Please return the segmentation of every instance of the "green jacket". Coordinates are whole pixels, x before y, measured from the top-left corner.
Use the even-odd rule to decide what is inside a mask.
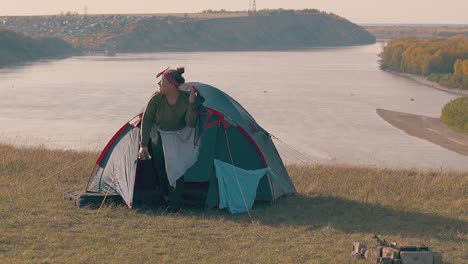
[[[154,123],[162,130],[169,131],[174,131],[182,129],[187,126],[191,127],[195,127],[197,119],[197,112],[193,103],[189,103],[189,93],[181,91],[179,95],[178,99],[174,105],[169,105],[166,96],[162,95],[158,92],[155,93],[149,101],[144,112],[141,127],[141,145],[145,146],[149,143],[150,133]]]

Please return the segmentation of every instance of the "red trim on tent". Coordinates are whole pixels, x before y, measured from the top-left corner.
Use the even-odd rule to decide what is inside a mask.
[[[204,133],[206,129],[219,125],[224,119],[224,115],[217,111],[213,109],[209,108],[207,108],[207,117],[204,124],[201,132],[195,140],[194,144],[197,146],[198,146],[200,138],[201,138]],[[210,121],[213,115],[216,115],[219,119],[215,121]]]
[[[225,119],[225,115],[211,108],[207,108],[208,112],[208,117],[205,123],[204,128],[205,129],[216,125],[222,123],[225,128],[229,128],[228,123]],[[268,165],[264,156],[262,152],[254,140],[249,134],[246,130],[239,125],[235,125],[240,131],[249,141],[254,147],[262,160],[262,162],[265,168],[269,166]],[[210,117],[211,119],[211,114],[217,115],[216,116],[220,119],[218,120],[213,122],[209,122]],[[253,123],[249,125],[253,126]],[[198,139],[197,142],[198,144]]]
[[[268,165],[264,156],[262,152],[254,140],[248,133],[246,130],[239,125],[236,126],[240,131],[251,143],[255,148],[257,152],[260,156],[262,160],[263,164],[265,168],[269,166]]]
[[[220,116],[219,115],[214,113],[211,109],[208,109],[208,114],[206,122],[204,126],[204,129],[213,127],[219,125],[219,124],[223,119],[224,121],[224,116]],[[214,115],[218,116],[219,119],[214,121],[210,121],[213,115]]]
[[[100,166],[105,157],[107,153],[120,136],[131,124],[130,123],[126,123],[125,125],[121,127],[118,131],[112,138],[108,143],[102,152],[96,163],[97,166]]]
[[[224,128],[229,128],[231,126],[231,122],[230,124],[227,120],[221,120],[221,124],[222,124]]]
[[[131,124],[136,127],[142,122],[143,114],[144,113],[142,113],[138,115],[138,119],[133,123]]]
[[[208,108],[209,112],[210,111],[221,119],[225,119],[224,118],[225,115],[211,108]]]
[[[197,137],[194,142],[194,145],[197,146],[199,145],[199,141],[202,136],[207,128],[209,128],[209,122],[211,118],[212,114],[212,112],[208,110],[207,113],[207,117],[200,133]]]

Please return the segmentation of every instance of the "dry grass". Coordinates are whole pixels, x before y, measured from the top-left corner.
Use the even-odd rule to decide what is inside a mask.
[[[371,233],[378,233],[388,240],[411,244],[424,244],[442,253],[447,263],[463,263],[468,257],[466,246],[468,238],[468,172],[394,170],[343,166],[292,166],[288,168],[299,192],[299,196],[283,199],[273,205],[266,204],[254,206],[253,224],[246,215],[231,215],[223,211],[185,208],[179,215],[167,215],[156,209],[142,209],[130,210],[123,206],[110,205],[104,208],[96,216],[96,210],[80,209],[62,199],[63,190],[72,189],[83,189],[97,157],[97,153],[50,150],[42,148],[18,148],[0,144],[0,263],[220,263],[361,263],[350,259],[353,240],[371,243]]]

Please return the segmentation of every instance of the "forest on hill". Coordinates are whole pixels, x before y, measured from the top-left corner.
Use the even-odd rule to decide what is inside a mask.
[[[448,38],[435,38],[427,40],[422,40],[412,37],[393,40],[386,45],[380,55],[382,69],[394,71],[428,76],[430,80],[438,82],[445,86],[463,89],[468,89],[468,36],[460,35]]]
[[[457,35],[463,35],[468,36],[468,25],[363,25],[365,29],[373,35],[379,40],[388,40],[402,38],[411,36],[420,39],[428,39],[438,37],[451,37]]]
[[[59,38],[47,37],[34,38],[20,33],[7,30],[0,29],[0,67],[3,67],[36,60],[63,57],[73,54],[75,50],[72,45]]]
[[[152,24],[140,23],[131,31],[109,39],[106,44],[119,52],[183,51],[214,50],[257,50],[290,49],[324,46],[336,46],[359,45],[375,43],[375,37],[359,26],[339,16],[318,11],[310,12],[281,11],[261,15],[242,17],[232,17],[200,20],[186,19],[172,19],[165,23]]]

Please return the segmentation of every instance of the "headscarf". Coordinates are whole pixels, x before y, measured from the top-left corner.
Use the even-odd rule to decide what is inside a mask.
[[[156,75],[156,78],[158,78],[162,75],[163,76],[172,84],[177,88],[182,84],[185,83],[185,80],[182,75],[185,71],[186,70],[182,67],[178,67],[175,71],[174,69],[169,69],[169,67],[167,68]]]

